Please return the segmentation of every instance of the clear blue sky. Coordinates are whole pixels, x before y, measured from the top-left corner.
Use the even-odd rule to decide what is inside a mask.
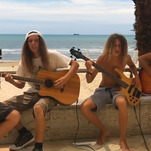
[[[16,34],[23,34],[31,30],[35,29],[40,31],[44,34],[71,34],[75,33],[84,34],[110,34],[116,32],[124,34],[134,34],[133,29],[133,25],[135,21],[134,10],[134,4],[132,0],[0,0],[0,34],[7,33]]]

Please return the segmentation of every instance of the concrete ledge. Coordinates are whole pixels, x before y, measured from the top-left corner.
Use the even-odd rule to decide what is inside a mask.
[[[66,139],[74,140],[75,136],[77,132],[78,124],[77,118],[77,114],[78,112],[79,126],[79,130],[77,135],[77,139],[84,138],[95,138],[99,136],[99,132],[97,128],[87,120],[85,118],[81,113],[80,108],[80,102],[77,106],[77,111],[76,109],[76,105],[74,104],[70,106],[61,106],[59,105],[53,108],[53,109],[46,117],[46,123],[47,123],[45,135],[45,141],[52,140],[68,140]],[[151,96],[143,96],[140,101],[140,105],[136,106],[136,108],[138,119],[140,116],[140,121],[143,133],[144,134],[151,134]],[[118,116],[117,118],[118,111],[114,108],[112,104],[108,104],[105,108],[97,113],[99,117],[107,128],[108,128],[110,132],[110,136],[119,136],[119,131]],[[128,122],[127,135],[136,135],[140,134],[140,130],[135,116],[134,109],[133,107],[128,105],[128,110],[129,118]],[[22,118],[21,120],[24,125],[34,134],[34,119],[32,115],[32,110],[29,110],[22,113]],[[17,131],[14,129],[6,136],[0,141],[0,144],[13,143],[18,135]]]

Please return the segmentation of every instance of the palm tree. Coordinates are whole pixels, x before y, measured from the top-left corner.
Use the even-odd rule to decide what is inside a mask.
[[[135,33],[136,45],[138,52],[138,56],[140,56],[146,53],[151,52],[151,17],[150,19],[151,15],[151,0],[133,0],[133,1],[135,4],[135,18],[134,29]]]

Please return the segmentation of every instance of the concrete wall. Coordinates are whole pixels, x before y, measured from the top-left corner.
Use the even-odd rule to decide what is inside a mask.
[[[97,128],[87,120],[85,118],[81,113],[80,108],[80,102],[77,106],[77,110],[76,111],[76,106],[75,104],[70,106],[61,106],[59,105],[53,108],[53,109],[46,117],[46,122],[47,124],[45,134],[45,140],[59,140],[74,139],[77,132],[78,126],[79,128],[77,136],[77,139],[84,138],[95,138],[99,136],[99,132]],[[118,115],[118,111],[114,108],[112,104],[108,104],[105,108],[97,113],[99,117],[107,128],[108,128],[110,132],[110,136],[119,136],[119,132]],[[150,134],[151,132],[151,96],[141,97],[140,105],[136,106],[137,115],[140,121],[143,133],[146,134]],[[135,135],[140,134],[140,130],[136,119],[134,109],[132,106],[128,105],[128,118],[129,118],[128,122],[127,135]],[[34,136],[34,119],[32,115],[32,110],[28,110],[28,111],[23,112],[21,121],[33,134]],[[10,143],[14,142],[18,135],[17,131],[14,129],[6,136],[0,141],[0,144]],[[77,116],[78,115],[79,122],[78,124]]]

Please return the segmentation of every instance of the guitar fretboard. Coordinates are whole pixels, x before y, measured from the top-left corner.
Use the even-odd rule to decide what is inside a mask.
[[[109,77],[121,86],[125,88],[128,87],[128,84],[123,81],[117,77],[107,71],[93,62],[93,64],[92,65],[97,69]]]
[[[24,77],[14,75],[10,75],[14,78],[13,79],[22,81],[26,82],[30,82],[35,83],[40,85],[46,83],[44,82],[46,81],[37,79]],[[7,75],[5,74],[1,74],[2,77],[5,77]]]
[[[100,66],[93,62],[92,65],[97,69],[109,77],[121,86],[125,88],[129,87],[128,86],[128,84],[123,81],[119,78],[115,76]],[[85,60],[85,61],[90,60],[90,59],[82,55],[82,57],[81,58]]]

